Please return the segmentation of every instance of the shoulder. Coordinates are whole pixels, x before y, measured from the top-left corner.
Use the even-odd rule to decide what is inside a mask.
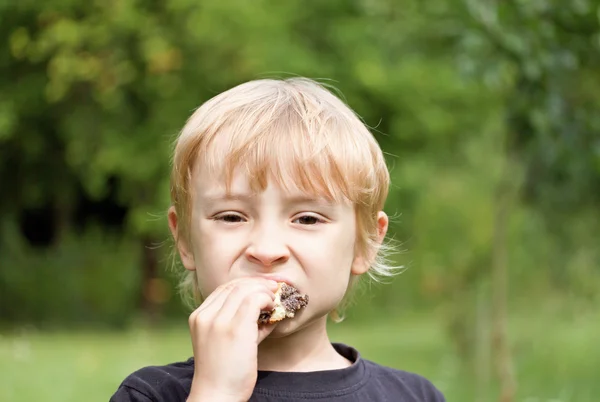
[[[365,366],[370,376],[374,386],[381,386],[389,391],[391,397],[395,394],[411,395],[416,400],[426,402],[445,402],[444,396],[429,380],[422,376],[417,374],[380,365],[368,360],[364,360]]]
[[[189,393],[194,367],[193,358],[184,362],[180,362],[159,366],[148,366],[140,369],[127,376],[120,385],[110,401],[113,402],[144,402],[148,401],[163,402],[170,402],[185,401]]]

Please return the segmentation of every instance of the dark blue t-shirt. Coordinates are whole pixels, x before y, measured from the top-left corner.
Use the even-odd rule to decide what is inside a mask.
[[[356,350],[343,344],[333,344],[337,351],[353,363],[350,367],[334,370],[307,372],[282,372],[260,371],[250,402],[300,401],[315,400],[342,402],[393,401],[398,402],[445,402],[443,395],[427,379],[415,374],[382,366],[367,360],[362,359]],[[161,366],[144,367],[126,378],[112,397],[109,402],[185,402],[189,394],[194,371],[194,361],[192,357],[188,361]]]

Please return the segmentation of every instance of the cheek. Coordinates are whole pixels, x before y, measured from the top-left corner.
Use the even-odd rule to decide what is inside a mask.
[[[194,241],[194,253],[198,276],[202,294],[206,297],[210,293],[219,286],[229,281],[229,276],[231,268],[236,256],[235,240],[225,235],[215,236],[209,228],[199,226]]]
[[[349,281],[352,264],[354,260],[354,246],[355,242],[354,231],[346,229],[337,231],[326,239],[319,238],[312,242],[311,247],[304,265],[306,272],[307,278],[310,283],[310,290],[313,295],[314,304],[322,307],[325,312],[335,307],[345,295]]]
[[[355,245],[355,233],[352,226],[344,225],[320,236],[316,236],[308,241],[303,250],[303,255],[307,260],[308,274],[312,276],[332,279],[337,276],[348,276],[354,259]]]

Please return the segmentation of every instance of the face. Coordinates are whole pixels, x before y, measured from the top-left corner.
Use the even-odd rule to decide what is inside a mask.
[[[309,295],[310,303],[292,320],[285,320],[279,324],[276,332],[292,332],[311,322],[324,316],[337,306],[346,292],[350,276],[363,274],[368,267],[355,258],[356,221],[354,207],[349,203],[331,203],[297,191],[285,191],[270,183],[262,193],[252,195],[247,178],[242,175],[234,176],[229,197],[220,181],[199,174],[194,177],[194,196],[191,221],[191,244],[180,246],[180,253],[185,267],[190,270],[196,270],[203,296],[207,297],[215,288],[233,279],[251,276],[262,276],[285,281],[293,285],[301,292]],[[176,217],[171,212],[171,226],[174,230]]]

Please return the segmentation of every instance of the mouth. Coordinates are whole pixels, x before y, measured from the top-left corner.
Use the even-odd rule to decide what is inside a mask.
[[[269,280],[272,280],[279,283],[285,283],[297,289],[298,290],[300,290],[296,284],[292,281],[284,277],[275,275],[268,275],[262,276],[263,275],[259,276],[258,277]]]

